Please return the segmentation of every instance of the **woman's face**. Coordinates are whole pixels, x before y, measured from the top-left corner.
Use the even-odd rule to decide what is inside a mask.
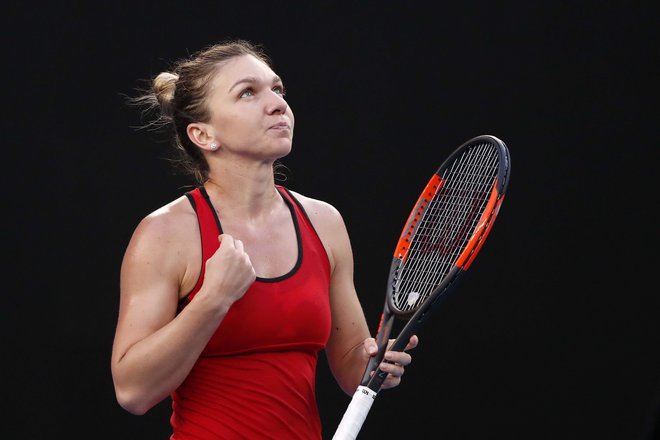
[[[225,62],[220,68],[210,87],[208,101],[214,138],[219,145],[221,154],[235,154],[252,157],[258,160],[274,160],[286,155],[291,151],[294,125],[294,116],[284,97],[284,88],[281,80],[265,63],[250,55],[244,55]]]

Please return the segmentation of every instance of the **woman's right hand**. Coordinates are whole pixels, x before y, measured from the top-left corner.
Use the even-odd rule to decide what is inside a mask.
[[[212,256],[206,261],[203,287],[198,294],[202,294],[214,304],[220,307],[228,308],[236,301],[241,298],[256,278],[256,273],[248,255],[245,251],[242,241],[227,234],[221,234],[218,238],[220,242],[220,246]]]

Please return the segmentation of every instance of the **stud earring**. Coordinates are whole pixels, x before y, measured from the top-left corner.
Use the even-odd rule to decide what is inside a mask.
[[[211,143],[210,147],[213,151],[217,150],[218,146],[218,144],[214,142],[215,143]]]

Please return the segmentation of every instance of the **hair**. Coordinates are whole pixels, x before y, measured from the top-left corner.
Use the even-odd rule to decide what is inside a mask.
[[[171,139],[176,152],[175,165],[185,173],[192,176],[199,185],[208,179],[209,166],[202,152],[187,136],[187,126],[194,122],[209,122],[211,115],[206,100],[210,84],[221,65],[228,60],[245,55],[251,55],[272,67],[271,61],[260,45],[240,40],[227,40],[204,48],[185,58],[175,61],[170,71],[161,72],[152,79],[150,89],[142,91],[141,95],[129,99],[129,103],[143,108],[142,115],[156,113],[156,119],[141,128],[158,128],[169,127],[171,131]],[[277,174],[283,165],[276,163],[273,170]]]

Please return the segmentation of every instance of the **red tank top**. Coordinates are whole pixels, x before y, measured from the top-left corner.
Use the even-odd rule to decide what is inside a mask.
[[[210,340],[186,379],[172,394],[172,440],[194,439],[321,439],[321,425],[316,399],[315,376],[319,350],[324,348],[330,333],[331,319],[328,293],[330,276],[329,260],[322,244],[304,209],[287,189],[278,185],[277,188],[291,212],[298,244],[298,257],[294,268],[288,273],[276,278],[258,278],[239,301],[234,303]],[[200,228],[203,262],[199,280],[189,295],[181,301],[180,309],[187,305],[202,285],[206,260],[219,248],[217,237],[222,231],[217,215],[204,188],[200,187],[186,194],[197,213]]]

